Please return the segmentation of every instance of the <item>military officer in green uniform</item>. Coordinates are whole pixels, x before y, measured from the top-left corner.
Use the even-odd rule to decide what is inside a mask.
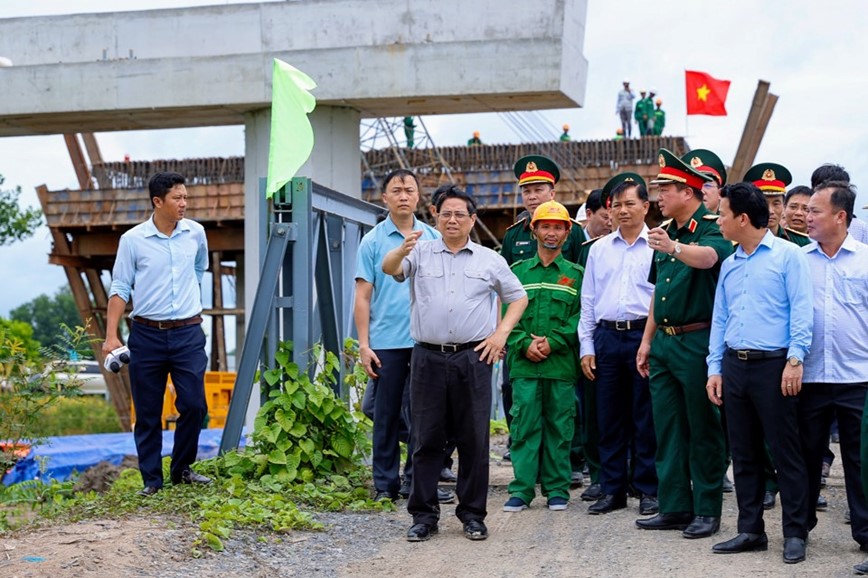
[[[554,200],[556,183],[560,180],[559,166],[550,158],[540,155],[529,155],[519,159],[514,166],[514,172],[519,185],[525,210],[514,224],[507,229],[502,243],[501,254],[509,265],[536,256],[537,252],[537,244],[530,227],[531,217],[538,206],[544,202]],[[565,259],[574,263],[578,260],[581,246],[585,239],[582,227],[577,222],[573,221],[576,226],[571,227],[570,233],[562,249],[562,254]],[[502,393],[508,428],[511,423],[512,392],[507,361],[504,367]]]
[[[655,287],[647,324],[637,355],[637,366],[642,375],[649,376],[655,431],[658,443],[656,463],[659,480],[659,515],[635,521],[639,528],[651,530],[683,530],[684,538],[701,538],[710,536],[719,530],[722,501],[722,482],[725,470],[724,440],[718,408],[709,402],[705,390],[706,361],[715,290],[721,262],[733,252],[732,244],[722,237],[714,215],[702,204],[702,184],[712,178],[699,172],[666,149],[660,149],[658,156],[659,174],[652,184],[658,184],[658,202],[661,212],[670,219],[649,232],[649,244],[656,251],[648,279]]]
[[[695,170],[710,177],[712,179],[703,184],[702,190],[703,194],[703,203],[710,213],[719,214],[720,190],[727,182],[727,173],[724,164],[716,154],[706,149],[694,149],[681,157],[682,161],[688,164]]]
[[[744,181],[752,183],[763,191],[769,206],[770,215],[768,227],[770,231],[778,237],[788,240],[799,246],[804,246],[810,244],[811,240],[808,235],[790,228],[781,226],[781,219],[784,209],[784,197],[786,193],[786,188],[792,181],[792,177],[788,169],[781,165],[773,163],[759,163],[750,168],[745,174]]]
[[[510,498],[504,506],[504,511],[515,512],[525,509],[534,497],[537,478],[550,510],[562,510],[567,507],[571,479],[570,444],[574,432],[575,384],[578,377],[578,342],[577,329],[581,307],[579,296],[582,280],[582,268],[562,257],[561,248],[575,224],[564,206],[554,201],[547,201],[535,209],[531,225],[538,242],[538,255],[513,264],[512,269],[528,293],[529,307],[508,338],[508,358],[513,386],[512,455],[514,479],[509,485]]]

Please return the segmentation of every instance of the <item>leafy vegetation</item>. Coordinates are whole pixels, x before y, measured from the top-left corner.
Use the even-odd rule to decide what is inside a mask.
[[[55,350],[65,346],[65,332],[57,328],[74,327],[81,323],[78,310],[71,292],[68,286],[63,286],[51,297],[43,294],[11,310],[10,315],[10,320],[28,323],[33,329],[32,338],[40,343],[44,347]],[[87,357],[92,357],[92,353],[88,353]]]
[[[100,396],[83,396],[71,398],[63,398],[50,405],[43,411],[41,420],[33,426],[32,434],[38,437],[76,435],[120,432],[121,428],[115,409],[107,400]]]
[[[19,202],[19,198],[22,192],[19,186],[12,190],[0,190],[0,246],[9,245],[16,241],[21,241],[32,235],[36,228],[42,224],[42,213],[40,209],[28,208],[22,209]],[[4,185],[5,179],[0,174],[0,186]]]

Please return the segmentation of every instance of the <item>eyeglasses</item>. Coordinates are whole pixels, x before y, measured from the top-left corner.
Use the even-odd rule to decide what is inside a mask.
[[[456,212],[446,211],[438,214],[438,216],[441,220],[448,221],[454,217],[457,221],[462,221],[470,217],[469,213],[462,212]]]

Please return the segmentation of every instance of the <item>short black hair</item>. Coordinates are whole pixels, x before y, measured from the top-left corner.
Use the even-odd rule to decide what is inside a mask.
[[[439,213],[444,201],[449,198],[458,198],[464,200],[467,206],[468,214],[473,215],[477,213],[477,206],[475,201],[472,196],[456,185],[449,185],[438,188],[433,197],[435,207]]]
[[[830,203],[835,210],[845,210],[847,217],[847,226],[849,227],[852,221],[854,214],[855,201],[857,194],[855,186],[848,182],[840,181],[828,181],[820,184],[815,190],[816,193],[821,190],[830,189],[832,192],[830,198]]]
[[[830,181],[850,183],[850,174],[841,166],[836,164],[826,163],[815,169],[811,176],[811,188],[816,191],[820,185]]]
[[[164,200],[167,193],[174,187],[178,185],[185,185],[185,177],[178,173],[174,172],[160,172],[153,175],[150,179],[148,185],[150,199],[153,207],[155,207],[154,198],[160,198]]]
[[[382,192],[386,191],[389,184],[393,179],[398,178],[402,181],[407,177],[412,177],[416,184],[417,188],[420,188],[420,184],[417,176],[412,170],[400,168],[392,171],[385,176],[382,186]]]
[[[815,192],[810,187],[802,185],[797,186],[793,187],[786,193],[784,200],[784,205],[788,204],[789,200],[793,197],[799,195],[805,195],[809,197]]]
[[[648,201],[648,192],[643,184],[632,181],[624,181],[618,185],[611,191],[610,196],[612,201],[623,192],[630,188],[635,187],[637,195],[642,202]]]
[[[585,207],[586,211],[592,211],[590,212],[595,213],[602,208],[602,189],[593,189],[586,199]]]
[[[725,185],[720,192],[720,196],[729,200],[729,206],[735,217],[745,213],[749,218],[750,223],[757,229],[767,227],[770,215],[768,203],[762,191],[752,183],[746,182],[741,182]]]

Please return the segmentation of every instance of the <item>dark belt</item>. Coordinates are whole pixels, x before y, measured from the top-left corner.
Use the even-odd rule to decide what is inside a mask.
[[[643,330],[646,326],[647,318],[640,318],[642,319],[616,321],[600,320],[599,325],[604,328],[611,329],[618,331]]]
[[[757,350],[738,350],[730,348],[727,348],[727,353],[731,355],[736,356],[739,360],[744,361],[766,359],[784,358],[787,354],[788,349],[780,349],[771,351]]]
[[[473,341],[461,344],[433,344],[421,342],[417,342],[417,345],[426,349],[443,353],[453,353],[474,348],[482,342],[480,341]]]
[[[202,317],[198,315],[190,318],[177,320],[162,320],[158,321],[145,318],[138,316],[134,317],[133,321],[149,327],[165,330],[177,328],[202,323]]]
[[[676,336],[708,328],[711,326],[711,322],[699,322],[695,323],[687,324],[680,326],[658,326],[658,329],[669,336]]]

